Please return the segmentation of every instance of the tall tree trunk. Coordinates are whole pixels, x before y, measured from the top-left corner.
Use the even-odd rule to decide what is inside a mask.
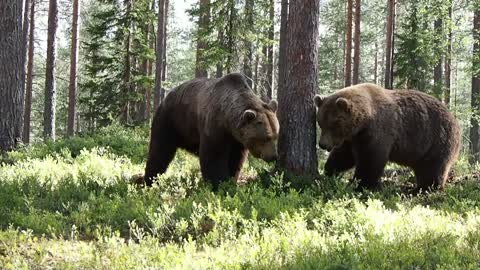
[[[1,0],[0,5],[0,97],[0,152],[14,149],[20,140],[19,135],[16,131],[22,127],[18,127],[20,122],[17,118],[21,118],[22,82],[21,76],[23,67],[21,58],[24,53],[20,45],[23,37],[22,18],[23,4],[22,0]]]
[[[243,71],[245,75],[248,79],[247,81],[250,87],[252,87],[253,74],[252,70],[253,62],[253,45],[249,34],[245,39],[246,54],[245,54],[243,66]],[[254,10],[254,0],[245,0],[245,10],[246,28],[249,29],[250,33],[253,34],[254,22],[253,14]]]
[[[268,89],[269,89],[267,73],[268,69],[268,46],[263,44],[262,49],[262,61],[260,73],[261,74],[262,86],[260,89],[260,94],[262,99],[266,102],[268,101]]]
[[[27,42],[29,30],[29,20],[30,0],[24,0],[23,14],[22,33],[22,38],[20,46],[21,48],[21,58],[20,62],[21,66],[20,75],[21,84],[20,103],[18,103],[22,106],[18,106],[17,109],[18,110],[17,115],[23,116],[24,111],[25,93],[26,70],[27,46]],[[17,139],[22,138],[23,136],[23,117],[18,117],[17,119],[18,123],[16,125],[15,135]]]
[[[207,49],[207,45],[206,36],[208,31],[208,27],[210,19],[210,0],[200,0],[200,5],[201,13],[199,17],[198,25],[197,42],[196,62],[195,73],[196,78],[204,77],[208,77],[206,56],[205,55],[205,50]]]
[[[388,14],[387,21],[386,48],[385,53],[386,57],[385,62],[385,88],[389,89],[393,89],[392,76],[392,68],[393,52],[392,54],[393,46],[393,41],[395,13],[395,0],[388,0]]]
[[[162,87],[163,61],[163,57],[164,55],[163,51],[164,47],[163,43],[164,41],[164,33],[165,27],[164,29],[165,19],[165,0],[159,0],[159,6],[157,26],[156,47],[156,61],[155,80],[154,103],[154,110],[156,110],[163,100],[165,93]]]
[[[274,57],[273,53],[274,53],[273,47],[274,37],[274,24],[275,26],[274,17],[275,0],[270,0],[269,15],[270,27],[269,25],[268,36],[269,42],[270,42],[267,48],[267,70],[266,74],[267,78],[267,96],[269,100],[272,99],[273,85],[273,65]]]
[[[234,62],[235,47],[234,30],[236,26],[235,24],[236,14],[235,4],[235,0],[228,0],[229,6],[229,12],[227,32],[226,36],[227,44],[226,42],[227,48],[227,60],[225,66],[227,70],[227,73],[231,73]]]
[[[78,37],[79,29],[78,25],[79,9],[79,0],[73,0],[72,28],[71,46],[70,63],[70,71],[69,92],[68,113],[67,136],[73,136],[75,131],[76,111],[76,103],[77,81],[77,68],[78,46]]]
[[[217,38],[221,48],[223,49],[224,47],[224,31],[219,26],[218,30],[218,34]],[[223,76],[223,62],[224,61],[220,60],[219,61],[216,65],[216,77],[219,78]]]
[[[149,119],[148,103],[149,101],[148,94],[149,90],[145,83],[141,83],[141,90],[140,90],[143,96],[143,98],[139,104],[138,119],[140,121],[145,121]],[[144,77],[148,77],[149,73],[149,62],[148,58],[144,57],[140,65],[140,72]],[[147,44],[150,44],[151,35],[150,34],[150,28],[148,24],[143,26],[143,30]]]
[[[353,0],[347,0],[347,16],[346,25],[347,23],[346,30],[346,43],[345,64],[345,87],[351,86],[352,78],[351,74],[352,62],[352,10]]]
[[[254,65],[255,69],[254,82],[254,90],[253,88],[254,93],[258,95],[260,93],[258,92],[259,90],[260,79],[259,74],[259,55],[257,52],[255,55],[255,61]]]
[[[147,113],[146,119],[150,119],[151,118],[152,108],[152,87],[149,86],[146,90],[146,115]],[[148,27],[149,29],[149,47],[151,51],[155,51],[155,32],[154,34],[155,29],[153,23],[149,23]],[[147,72],[149,78],[153,77],[153,64],[154,60],[153,59],[149,59],[148,61]],[[154,11],[155,9],[155,0],[152,0],[151,5],[151,10]]]
[[[122,119],[127,125],[131,119],[130,114],[130,104],[131,86],[131,71],[132,67],[131,62],[131,23],[130,16],[132,5],[132,0],[124,0],[124,5],[126,8],[126,15],[127,19],[124,26],[126,33],[127,31],[124,42],[125,49],[124,62],[125,68],[123,76],[124,90],[123,88],[126,101],[123,108],[123,112]]]
[[[56,63],[56,32],[58,24],[58,19],[57,0],[49,0],[48,25],[47,50],[46,71],[45,94],[44,123],[44,130],[43,134],[45,139],[50,139],[55,140],[56,101],[55,69]]]
[[[442,78],[443,69],[442,71],[442,57],[440,54],[436,65],[434,68],[434,91],[437,97],[441,99],[442,89],[443,85]],[[438,45],[441,41],[441,37],[440,36],[442,32],[442,26],[443,22],[442,19],[436,19],[434,23],[434,29],[437,36],[436,39],[437,39],[437,43]]]
[[[34,43],[35,15],[35,0],[31,1],[29,28],[28,54],[27,73],[27,77],[26,90],[24,111],[23,132],[23,143],[28,144],[30,143],[31,116],[32,102],[33,77],[34,50]]]
[[[292,1],[289,8],[288,27],[288,47],[287,56],[288,66],[287,87],[278,93],[279,105],[278,117],[281,126],[278,146],[279,150],[279,166],[285,170],[288,175],[313,176],[318,174],[318,166],[316,150],[316,130],[315,109],[313,98],[316,90],[317,72],[317,46],[319,18],[319,0],[309,1]],[[291,121],[291,112],[295,112],[295,121]]]
[[[379,42],[375,41],[375,48],[374,65],[374,83],[377,84],[378,84],[378,43]]]
[[[473,52],[473,72],[472,81],[471,102],[471,106],[473,114],[471,118],[470,139],[471,159],[469,160],[473,163],[479,161],[480,149],[480,143],[479,124],[477,118],[480,111],[480,44],[480,7],[476,5],[474,13],[473,36],[474,45]]]
[[[356,0],[355,3],[355,24],[354,49],[353,70],[353,74],[352,81],[353,85],[355,85],[359,83],[359,77],[360,55],[360,36],[361,32],[360,28],[361,10],[361,0]]]
[[[450,22],[448,28],[448,32],[447,51],[445,59],[445,81],[444,98],[444,102],[447,106],[448,107],[450,103],[451,81],[451,70],[452,48],[452,27],[451,25],[453,17],[452,16],[452,5],[453,1],[451,0],[450,0],[450,4],[448,12],[449,14],[449,20]]]
[[[165,17],[164,22],[163,49],[163,57],[162,76],[162,81],[165,81],[167,77],[167,40],[168,34],[167,36],[168,16],[169,4],[169,0],[165,0]]]
[[[286,87],[287,69],[288,71],[287,64],[287,52],[288,46],[287,42],[288,38],[288,20],[289,4],[289,0],[281,0],[281,7],[280,32],[279,49],[278,72],[278,92],[287,92]]]

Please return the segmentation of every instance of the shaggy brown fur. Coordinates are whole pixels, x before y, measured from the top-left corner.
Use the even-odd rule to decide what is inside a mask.
[[[145,173],[145,182],[149,187],[152,183],[152,178],[158,174],[164,173],[179,147],[199,156],[202,176],[212,182],[213,188],[217,189],[220,182],[229,178],[238,178],[243,164],[249,151],[256,157],[269,161],[277,159],[276,142],[278,136],[279,126],[276,114],[277,104],[274,100],[268,104],[261,101],[248,86],[242,74],[232,73],[218,79],[195,79],[184,83],[170,91],[161,105],[157,110],[152,123],[150,147]]]
[[[385,165],[390,161],[413,168],[416,177],[417,189],[443,188],[452,165],[456,161],[460,147],[461,134],[458,122],[443,104],[433,97],[421,92],[412,90],[386,90],[374,84],[361,84],[343,89],[327,97],[315,96],[315,102],[318,108],[317,115],[317,120],[322,132],[319,144],[321,148],[332,150],[325,165],[325,174],[334,175],[355,167],[354,178],[359,179],[361,187],[372,188],[378,188]]]

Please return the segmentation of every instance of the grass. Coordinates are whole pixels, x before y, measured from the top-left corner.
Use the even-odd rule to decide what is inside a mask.
[[[0,172],[0,269],[318,269],[480,269],[480,184],[463,160],[457,164],[457,181],[446,186],[445,191],[409,197],[401,188],[411,182],[410,175],[395,176],[387,181],[382,191],[373,193],[357,193],[345,179],[320,179],[299,189],[293,189],[281,175],[268,173],[271,166],[251,158],[243,172],[254,180],[239,186],[229,182],[223,184],[218,193],[213,193],[209,185],[202,180],[197,159],[180,151],[168,170],[151,189],[138,188],[130,183],[132,177],[143,172],[148,133],[143,129],[131,130],[113,126],[97,134],[27,147],[3,157]]]

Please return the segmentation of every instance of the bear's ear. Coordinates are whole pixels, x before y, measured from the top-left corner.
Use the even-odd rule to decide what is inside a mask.
[[[341,97],[337,99],[335,103],[341,109],[346,112],[349,112],[351,107],[351,102],[346,99]]]
[[[251,121],[255,119],[257,115],[255,111],[250,109],[246,109],[248,110],[245,110],[242,116],[242,120],[246,122],[247,122]]]
[[[314,96],[314,102],[317,107],[320,107],[322,104],[324,100],[324,96],[323,98],[322,96],[317,94],[317,95]]]
[[[274,113],[276,112],[278,108],[278,104],[276,100],[271,100],[268,105]]]

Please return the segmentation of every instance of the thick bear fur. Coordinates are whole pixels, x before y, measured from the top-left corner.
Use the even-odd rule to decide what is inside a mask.
[[[329,176],[335,175],[355,167],[354,178],[359,180],[360,187],[374,189],[379,187],[384,168],[388,161],[410,167],[414,171],[416,178],[417,190],[442,189],[445,183],[451,168],[458,156],[460,147],[461,135],[459,123],[443,104],[433,97],[421,92],[413,90],[387,90],[373,84],[361,84],[343,89],[331,95],[324,97],[317,95],[314,100],[317,107],[317,121],[321,130],[321,136],[319,144],[321,148],[331,151],[325,165],[325,174]]]
[[[152,122],[149,152],[144,178],[146,186],[151,186],[154,177],[165,172],[173,158],[177,149],[181,148],[199,156],[202,176],[212,183],[214,190],[218,189],[220,182],[230,178],[238,178],[243,164],[249,152],[258,158],[271,162],[277,158],[276,142],[278,137],[279,125],[276,115],[277,104],[274,100],[267,104],[260,100],[249,87],[243,75],[235,72],[218,79],[197,78],[186,82],[171,90],[157,110]]]

